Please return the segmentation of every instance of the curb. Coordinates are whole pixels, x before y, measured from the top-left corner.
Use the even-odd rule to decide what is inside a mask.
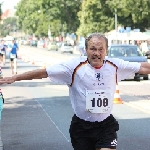
[[[145,110],[145,109],[139,106],[131,104],[132,103],[128,102],[123,101],[123,105],[124,104],[130,107],[138,110],[145,113],[150,114],[150,111],[149,110]]]

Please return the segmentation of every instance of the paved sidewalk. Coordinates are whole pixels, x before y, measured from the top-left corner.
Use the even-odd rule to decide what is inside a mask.
[[[138,101],[134,101],[124,102],[124,104],[131,107],[139,110],[145,113],[146,113],[150,114],[150,100],[136,100]]]
[[[124,102],[122,103],[128,106],[133,108],[138,109],[138,110],[148,114],[150,114],[150,95],[145,95],[145,93],[147,93],[148,92],[143,93],[145,92],[142,92],[143,94],[138,94],[138,91],[134,95],[130,93],[130,94],[121,93],[124,92],[121,89],[123,88],[118,88],[120,89],[120,94],[121,100]],[[147,86],[147,90],[148,91],[150,83],[149,81],[145,82],[147,83],[147,85],[142,80],[141,84],[140,82],[134,82],[133,80],[135,86],[136,84],[138,87]],[[124,85],[128,83],[122,83],[121,81],[120,85]],[[132,90],[131,88],[127,90]],[[139,90],[140,88],[137,89]],[[134,92],[136,91],[135,89]],[[127,87],[128,89],[128,86]]]

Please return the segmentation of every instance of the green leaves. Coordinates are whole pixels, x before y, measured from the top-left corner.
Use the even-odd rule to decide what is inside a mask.
[[[10,17],[6,19],[3,21],[3,24],[0,24],[0,32],[1,36],[6,37],[4,36],[9,35],[10,32],[16,32],[16,30],[18,30],[17,18],[15,17]]]
[[[80,35],[85,35],[85,36],[92,32],[102,32],[102,33],[112,30],[110,29],[114,29],[109,25],[111,24],[113,15],[108,7],[108,6],[105,2],[105,0],[84,0],[82,4],[82,8],[78,15],[79,17],[80,23],[80,27],[78,28],[77,33]],[[86,26],[86,30],[82,27]]]
[[[79,25],[79,21],[77,16],[77,12],[79,11],[81,2],[69,0],[52,0],[54,1],[46,0],[37,0],[39,1],[31,0],[21,0],[18,5],[16,14],[19,18],[19,25],[23,30],[30,29],[30,34],[34,33],[37,34],[44,36],[47,36],[48,32],[48,27],[50,24],[51,32],[54,34],[52,35],[59,36],[61,33],[63,24],[66,24],[67,27],[64,29],[62,29],[66,31],[64,32],[75,32],[77,29]],[[26,21],[25,19],[26,17]]]
[[[133,28],[139,28],[143,31],[150,26],[150,0],[37,0],[39,1],[31,0],[20,0],[17,6],[17,10],[16,14],[18,17],[19,27],[24,31],[28,30],[30,34],[36,33],[36,35],[47,36],[49,24],[53,36],[59,36],[63,32],[76,33],[79,35],[85,36],[92,32],[100,32],[104,33],[109,31],[115,29],[115,10],[117,10],[118,24],[124,26],[124,27],[129,26]]]

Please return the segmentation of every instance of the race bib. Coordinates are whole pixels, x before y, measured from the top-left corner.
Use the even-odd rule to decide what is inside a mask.
[[[10,54],[10,58],[16,58],[16,54]]]
[[[86,93],[86,110],[92,113],[108,113],[110,110],[112,103],[110,99],[111,97],[110,90],[87,90]]]

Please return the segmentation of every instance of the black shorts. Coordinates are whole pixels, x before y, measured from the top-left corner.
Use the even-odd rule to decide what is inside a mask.
[[[6,53],[7,52],[3,51],[4,54],[0,53],[0,56],[6,55]]]
[[[15,58],[10,58],[10,61],[13,61],[14,59]]]
[[[116,131],[120,130],[119,129],[119,125],[115,118],[111,115],[101,122],[93,122],[85,121],[74,115],[72,119],[69,132],[70,132],[70,134],[72,145],[74,149],[75,150],[94,150],[97,148],[105,148],[116,149],[117,141],[117,135]]]
[[[14,61],[14,58],[10,58],[10,61]],[[15,58],[17,58],[17,53],[16,56]]]

